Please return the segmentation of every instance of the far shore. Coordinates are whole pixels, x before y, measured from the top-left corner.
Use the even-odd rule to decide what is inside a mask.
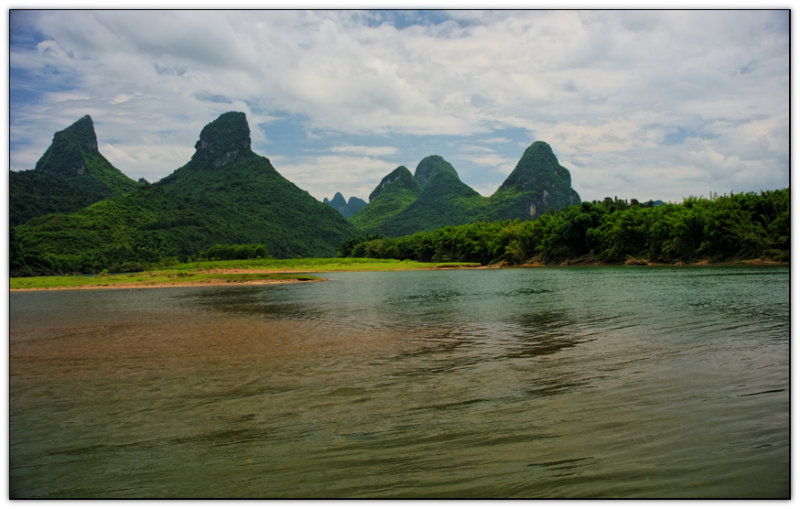
[[[694,267],[707,266],[712,267],[741,266],[789,266],[790,262],[761,259],[738,260],[715,262],[705,259],[693,262],[686,262],[680,261],[672,263],[654,262],[648,260],[631,258],[623,262],[603,262],[590,258],[577,258],[555,263],[546,263],[535,261],[525,263],[517,265],[503,265],[506,267],[522,267],[526,268],[547,267],[582,266],[606,266],[610,267],[619,266],[639,266],[662,267]]]

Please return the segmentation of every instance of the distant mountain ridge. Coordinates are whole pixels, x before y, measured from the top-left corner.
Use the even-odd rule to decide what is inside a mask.
[[[327,197],[323,199],[323,203],[324,203],[332,207],[340,213],[344,218],[348,218],[360,210],[367,205],[367,202],[357,197],[351,196],[348,201],[345,201],[344,197],[340,192],[336,192],[333,198],[329,201]]]
[[[21,224],[33,217],[49,213],[72,212],[105,198],[130,192],[141,185],[128,177],[115,167],[99,152],[93,121],[89,115],[85,115],[68,127],[55,133],[51,144],[35,165],[35,169],[9,173],[9,212],[11,225]]]
[[[399,236],[449,225],[465,224],[471,222],[510,219],[532,219],[551,209],[557,209],[580,203],[580,196],[571,186],[570,172],[559,164],[549,145],[537,140],[527,148],[516,167],[491,197],[483,197],[461,180],[452,165],[438,155],[429,156],[420,161],[413,175],[402,165],[382,179],[370,195],[370,203],[350,219],[351,223],[365,232],[390,236]]]

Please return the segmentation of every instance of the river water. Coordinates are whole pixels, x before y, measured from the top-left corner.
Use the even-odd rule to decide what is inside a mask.
[[[570,268],[388,272],[323,274],[327,282],[264,286],[12,293],[10,297],[9,476],[11,498],[409,498],[790,498],[790,292],[788,268],[705,268],[586,267]]]

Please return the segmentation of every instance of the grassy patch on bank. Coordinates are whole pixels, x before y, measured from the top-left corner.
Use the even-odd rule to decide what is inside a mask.
[[[22,277],[10,279],[10,289],[14,290],[35,289],[102,287],[122,287],[134,285],[150,286],[178,284],[241,283],[253,281],[288,280],[303,281],[318,280],[318,277],[300,274],[239,273],[235,274],[217,274],[194,271],[168,270],[156,270],[133,273],[119,274],[78,275],[52,276]]]
[[[181,270],[247,269],[313,272],[358,271],[409,270],[477,267],[480,263],[466,262],[451,262],[443,263],[421,262],[405,260],[362,258],[300,258],[298,259],[261,259],[214,261],[198,261],[172,265],[168,269]]]
[[[10,278],[10,289],[15,290],[31,289],[124,287],[134,285],[150,286],[179,284],[240,283],[251,281],[288,280],[303,281],[317,280],[321,278],[295,272],[372,271],[456,268],[472,267],[480,265],[476,263],[429,263],[383,259],[353,258],[306,258],[281,260],[267,259],[192,262],[173,265],[163,269],[121,274],[71,275],[20,277]],[[237,269],[245,272],[229,273],[214,273],[210,270]],[[275,271],[275,273],[266,273],[262,271]]]

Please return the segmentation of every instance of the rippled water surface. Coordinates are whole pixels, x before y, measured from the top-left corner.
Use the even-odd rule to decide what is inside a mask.
[[[10,492],[12,497],[200,498],[465,497],[583,498],[592,497],[785,498],[790,496],[790,351],[789,270],[785,268],[650,268],[632,267],[389,272],[326,274],[327,282],[267,286],[13,293],[10,297]]]

